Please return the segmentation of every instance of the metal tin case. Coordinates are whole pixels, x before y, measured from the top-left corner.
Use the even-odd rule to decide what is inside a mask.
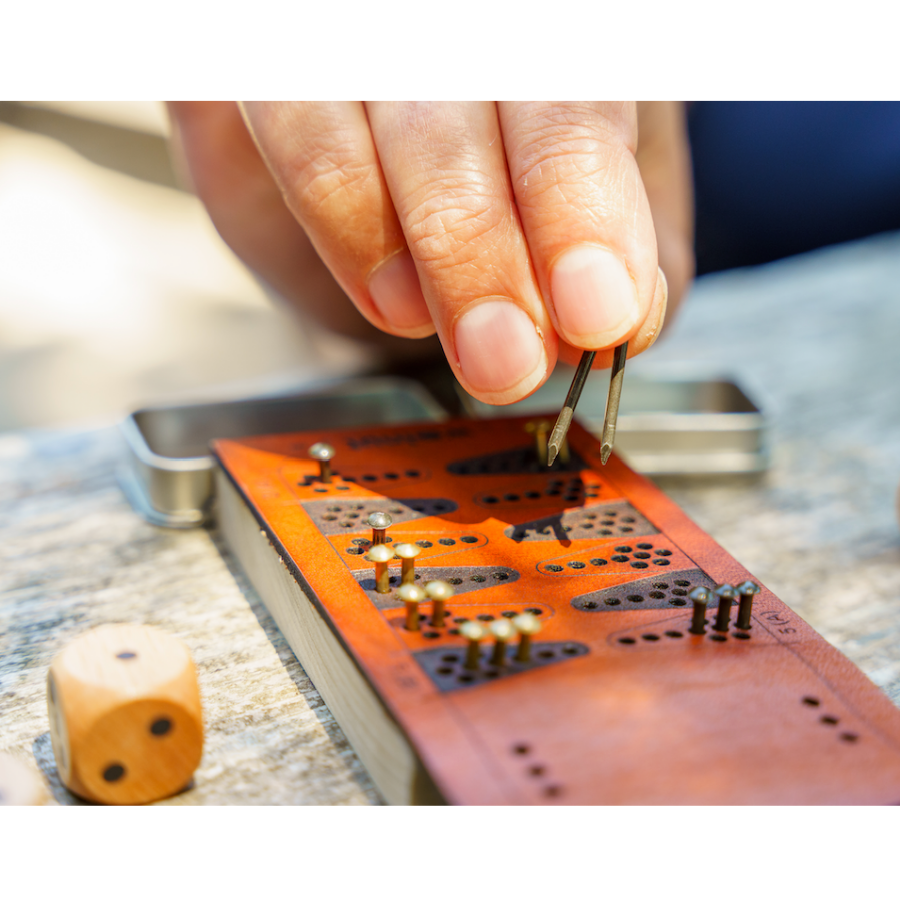
[[[133,507],[151,523],[174,528],[188,528],[203,525],[211,517],[214,461],[207,450],[211,439],[318,429],[445,419],[448,415],[417,382],[396,378],[352,379],[304,393],[229,401],[140,409],[119,424],[126,446],[125,460],[119,471],[119,481]]]
[[[768,466],[768,456],[764,436],[764,417],[759,408],[736,383],[728,379],[699,380],[654,378],[626,373],[618,417],[615,450],[632,468],[646,475],[723,474],[760,472]],[[571,370],[567,369],[559,374],[555,373],[541,389],[526,399],[507,407],[491,406],[469,399],[466,404],[473,417],[488,417],[503,415],[542,414],[553,422],[563,403],[571,380]],[[598,379],[585,387],[575,414],[586,428],[599,437],[604,417],[608,382]]]

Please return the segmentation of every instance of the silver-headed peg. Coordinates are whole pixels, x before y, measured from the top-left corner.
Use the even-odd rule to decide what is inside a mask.
[[[716,631],[723,632],[727,632],[729,628],[732,602],[735,597],[735,591],[732,585],[726,583],[717,585],[713,593],[718,599],[718,604],[716,618],[713,627]]]
[[[385,512],[377,511],[370,514],[367,520],[368,525],[372,527],[372,546],[386,543],[385,536],[386,530],[391,526],[393,521],[391,515]]]
[[[760,590],[759,586],[755,583],[749,580],[744,582],[737,587],[737,591],[739,595],[739,606],[737,620],[735,624],[738,629],[747,630],[751,629],[751,619],[754,597]]]
[[[693,604],[693,613],[692,620],[689,632],[696,635],[703,635],[705,631],[707,606],[709,601],[710,594],[708,589],[704,587],[698,587],[690,592],[689,597]]]
[[[394,552],[390,547],[385,544],[377,544],[372,546],[364,558],[370,562],[374,563],[375,569],[375,590],[379,593],[389,593],[391,589],[388,562],[394,558]]]
[[[318,442],[309,447],[309,454],[310,458],[318,462],[320,467],[319,476],[320,481],[324,483],[331,483],[333,472],[332,474],[331,461],[335,455],[334,447],[324,442]]]

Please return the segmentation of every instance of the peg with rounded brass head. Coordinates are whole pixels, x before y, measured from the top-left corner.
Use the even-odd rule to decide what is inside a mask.
[[[377,511],[370,514],[367,520],[368,525],[372,527],[372,545],[379,545],[385,543],[385,531],[391,526],[393,521],[391,515],[385,512]]]
[[[396,593],[404,603],[406,607],[406,619],[405,626],[408,631],[420,631],[419,605],[426,597],[425,592],[415,584],[402,584]]]
[[[318,462],[320,470],[319,475],[320,481],[324,483],[331,483],[332,477],[331,461],[335,454],[334,448],[330,445],[324,442],[318,442],[309,447],[309,454],[310,458]]]
[[[453,588],[447,581],[436,580],[427,583],[425,586],[425,591],[427,595],[432,601],[432,610],[431,623],[434,628],[441,628],[444,624],[444,619],[446,612],[446,603],[455,593]]]
[[[375,564],[375,579],[376,585],[375,590],[379,593],[390,593],[390,587],[388,562],[395,557],[392,549],[385,544],[377,544],[371,547],[364,559]]]
[[[401,584],[413,584],[415,579],[415,559],[421,552],[422,548],[412,543],[402,543],[394,546],[394,554],[401,559]]]
[[[476,670],[479,668],[480,654],[480,642],[486,635],[486,631],[484,627],[476,622],[469,621],[461,624],[459,630],[460,635],[466,639],[468,643],[466,659],[464,665],[465,669]]]
[[[492,622],[490,626],[490,631],[495,641],[494,647],[490,661],[493,665],[500,666],[506,664],[506,651],[507,645],[517,632],[512,623],[507,619],[499,619]]]
[[[512,624],[520,636],[519,642],[516,654],[516,660],[520,662],[529,662],[531,657],[531,649],[534,636],[540,632],[542,626],[537,617],[531,613],[523,613],[512,619]]]
[[[543,419],[528,421],[525,426],[525,431],[534,436],[535,446],[535,452],[539,465],[546,466],[548,461],[548,437],[550,430],[550,423]]]

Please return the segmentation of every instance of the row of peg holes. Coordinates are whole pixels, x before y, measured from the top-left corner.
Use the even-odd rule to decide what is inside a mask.
[[[686,598],[691,582],[684,579],[678,579],[673,583],[677,586],[671,589],[674,596],[667,601],[674,606],[685,606],[687,602]],[[666,583],[660,582],[653,585],[654,590],[649,592],[648,596],[653,599],[664,599],[664,592],[670,588]],[[632,603],[642,603],[645,599],[643,595],[633,594],[625,596],[626,600]],[[600,604],[594,600],[586,600],[580,607],[589,610],[597,609]],[[617,597],[609,597],[604,600],[604,604],[610,606],[617,606],[621,604],[621,599]]]
[[[824,714],[819,717],[819,722],[824,725],[831,727],[837,726],[840,723],[838,717],[828,714]],[[810,696],[804,696],[801,701],[806,707],[817,708],[821,706],[821,701],[817,698]],[[839,734],[840,739],[848,743],[854,743],[859,739],[859,735],[852,732],[844,731]]]
[[[582,513],[578,516],[580,524],[573,525],[563,524],[561,529],[566,533],[571,532],[574,528],[593,529],[598,518],[603,527],[598,529],[597,533],[602,536],[611,536],[615,533],[608,526],[616,525],[614,519],[619,511],[609,509],[599,513],[587,512]],[[634,516],[622,516],[618,521],[626,524],[617,526],[621,534],[631,533],[635,530],[631,526],[637,521]],[[515,541],[525,539],[529,528],[520,524],[514,530],[512,536]],[[541,531],[546,534],[551,534],[553,530],[552,526],[545,526]],[[566,513],[567,518],[571,515]]]
[[[679,639],[684,637],[684,633],[676,630],[664,631],[664,636],[673,639]],[[640,636],[643,641],[654,642],[660,640],[660,636],[654,633],[645,633]],[[720,633],[708,634],[708,639],[718,642],[723,642],[727,640],[727,636]],[[749,640],[752,636],[748,633],[740,631],[732,633],[732,637],[742,640]],[[623,637],[618,639],[619,643],[625,645],[633,645],[637,643],[637,639],[632,637]]]
[[[352,540],[352,544],[357,545],[346,548],[346,553],[353,555],[363,555],[371,545],[371,541],[367,539],[358,538]],[[459,538],[460,542],[466,544],[473,544],[478,542],[478,537],[473,535],[465,535]],[[450,538],[440,538],[437,543],[442,546],[456,546],[457,540]],[[424,549],[429,549],[434,546],[433,542],[426,540],[419,540],[413,543],[417,546]],[[385,536],[385,543],[393,543],[394,539],[389,536]]]
[[[600,489],[598,485],[585,486],[579,477],[570,481],[568,485],[561,479],[551,480],[543,493],[533,490],[525,491],[521,494],[511,492],[504,494],[502,498],[492,495],[482,497],[483,502],[489,504],[497,503],[501,499],[507,502],[517,502],[523,499],[539,499],[543,496],[555,497],[565,494],[564,500],[568,502],[576,502],[582,499],[582,492],[589,500],[598,497]]]
[[[442,662],[450,664],[461,662],[461,654],[453,653],[448,653],[441,657]],[[558,655],[554,649],[543,649],[534,655],[542,659],[553,659]],[[567,656],[577,655],[579,649],[572,645],[564,645],[560,651],[562,655]],[[457,681],[461,683],[470,683],[475,680],[475,675],[464,672],[457,676]],[[444,676],[453,674],[453,668],[451,664],[436,668],[436,673]],[[494,668],[484,670],[485,677],[496,678],[501,674],[501,670]]]
[[[615,548],[616,554],[610,557],[611,561],[618,563],[630,562],[631,567],[641,569],[649,568],[649,563],[643,560],[651,560],[653,564],[662,567],[670,565],[670,561],[666,557],[672,556],[672,551],[665,549],[659,549],[654,551],[658,558],[651,558],[651,554],[645,551],[654,549],[651,543],[640,543],[636,545],[638,550],[634,552],[632,547],[624,545]],[[586,568],[586,563],[575,559],[565,565],[569,568],[578,570]],[[589,561],[592,566],[601,567],[608,564],[607,559],[596,557]],[[547,564],[546,569],[553,572],[563,572],[563,566],[556,564]],[[656,596],[652,593],[649,595],[655,599],[662,599],[662,595]],[[631,561],[628,555],[624,555],[632,553],[635,561]]]
[[[527,768],[527,774],[531,777],[540,778],[546,775],[546,766],[539,763],[532,763]],[[543,794],[548,797],[554,797],[559,796],[562,792],[561,786],[557,784],[548,784],[543,789]],[[512,749],[514,755],[519,756],[527,756],[531,754],[532,748],[526,744],[517,744]]]

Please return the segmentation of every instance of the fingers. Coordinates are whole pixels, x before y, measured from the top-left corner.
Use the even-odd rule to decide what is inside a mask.
[[[693,197],[692,178],[685,105],[679,102],[643,102],[638,104],[640,137],[636,157],[652,212],[657,241],[660,268],[666,273],[669,290],[667,321],[671,322],[682,300],[694,273]]]
[[[231,123],[210,146],[224,147],[248,174],[249,189],[223,191],[217,225],[264,263],[256,268],[291,273],[284,281],[299,285],[301,268],[288,260],[310,257],[311,244],[364,317],[382,331],[409,338],[437,333],[460,382],[474,396],[491,403],[509,403],[528,395],[544,381],[558,357],[576,363],[583,349],[598,350],[595,366],[609,366],[613,347],[628,339],[630,357],[653,343],[664,321],[668,292],[658,264],[653,215],[659,219],[660,260],[670,277],[675,304],[690,274],[690,195],[671,186],[672,178],[683,178],[686,153],[673,153],[666,141],[681,138],[677,117],[652,104],[641,107],[641,142],[636,161],[638,114],[631,104],[499,104],[269,103],[244,105],[244,116],[259,150]],[[195,180],[204,181],[203,159],[193,169]],[[239,178],[221,177],[217,182],[238,184]]]
[[[340,103],[247,103],[242,107],[254,137],[289,208],[309,236],[315,248],[362,314],[373,324],[387,332],[408,337],[432,335],[434,328],[382,173],[363,105],[357,102]]]
[[[499,110],[511,178],[536,275],[558,334],[570,347],[584,349],[612,348],[628,339],[640,353],[642,336],[654,328],[643,328],[654,307],[658,277],[656,245],[652,218],[634,155],[637,138],[636,110],[633,104],[605,103],[500,103]]]
[[[449,361],[466,390],[489,403],[508,403],[528,395],[544,381],[556,358],[556,339],[531,267],[528,248],[516,211],[495,104],[489,103],[367,103],[370,125],[392,199],[410,251],[414,258],[428,306]]]
[[[378,343],[395,356],[415,356],[441,349],[430,342],[413,342],[388,336],[361,316],[320,258],[306,234],[285,204],[281,193],[251,137],[236,102],[170,102],[168,106],[173,128],[172,150],[175,164],[205,205],[215,227],[234,252],[283,298],[333,331],[369,343]]]

